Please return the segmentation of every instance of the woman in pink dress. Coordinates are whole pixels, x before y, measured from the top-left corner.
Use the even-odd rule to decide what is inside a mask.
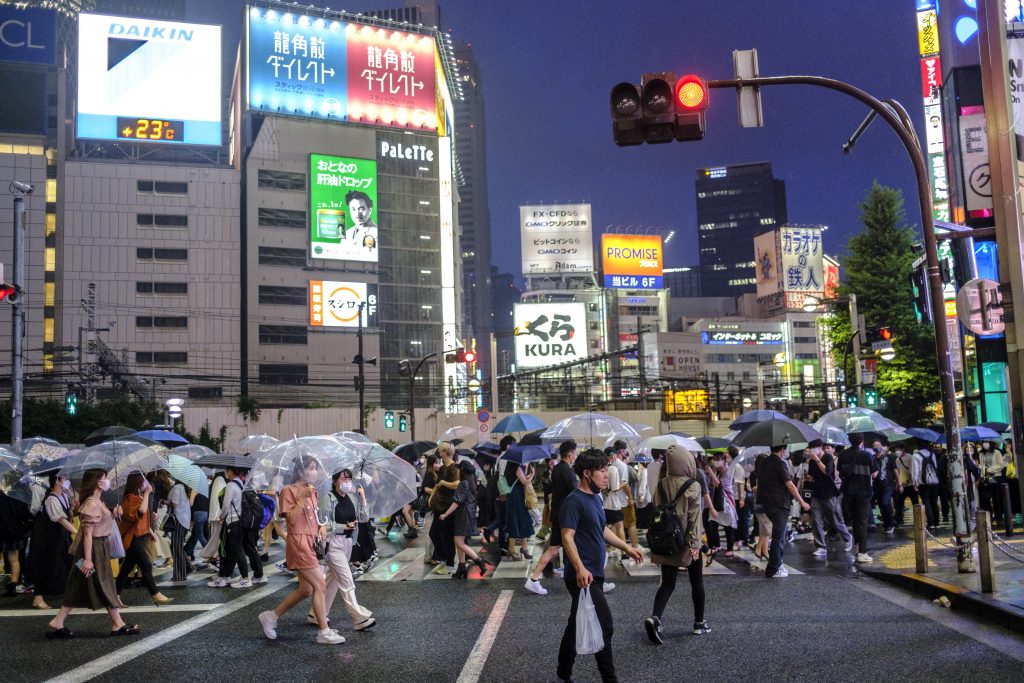
[[[279,514],[287,520],[286,559],[287,567],[298,576],[299,587],[283,599],[274,610],[261,613],[259,619],[265,636],[272,640],[277,638],[276,630],[278,619],[305,598],[312,597],[312,609],[319,628],[316,641],[321,644],[344,644],[344,638],[336,631],[329,628],[325,606],[326,582],[314,549],[314,542],[318,537],[326,544],[326,527],[319,523],[316,484],[327,476],[314,457],[302,456],[295,459],[292,482],[281,490]]]

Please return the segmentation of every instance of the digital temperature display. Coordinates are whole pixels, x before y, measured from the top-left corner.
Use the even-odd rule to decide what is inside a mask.
[[[184,138],[184,122],[179,120],[140,118],[133,118],[117,117],[117,138],[122,139],[142,141],[181,142]]]

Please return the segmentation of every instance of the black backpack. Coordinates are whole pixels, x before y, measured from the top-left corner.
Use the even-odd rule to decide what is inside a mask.
[[[242,529],[250,531],[256,531],[262,528],[264,517],[264,504],[260,496],[256,491],[249,489],[245,489],[242,493],[242,499],[241,508],[239,514],[239,522]]]
[[[664,502],[667,496],[663,487],[664,481],[658,483],[658,489],[662,503],[656,507],[650,522],[648,532],[648,546],[653,554],[668,556],[676,555],[686,549],[687,545],[686,539],[687,531],[676,512],[676,504],[690,486],[696,483],[696,479],[687,479],[669,504]]]

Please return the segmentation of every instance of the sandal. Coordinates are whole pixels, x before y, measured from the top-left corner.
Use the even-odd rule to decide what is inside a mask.
[[[69,639],[74,637],[74,633],[66,627],[63,627],[59,629],[54,629],[50,628],[45,634],[45,638],[50,639]]]
[[[111,636],[136,635],[141,632],[140,626],[137,624],[132,625],[124,624],[122,627],[116,630],[112,630],[110,634]]]

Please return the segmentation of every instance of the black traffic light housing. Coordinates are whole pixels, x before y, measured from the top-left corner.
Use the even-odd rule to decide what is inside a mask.
[[[703,139],[705,131],[705,115],[708,105],[708,87],[706,81],[698,76],[689,74],[677,79],[673,72],[644,73],[640,86],[623,81],[612,88],[610,99],[614,143],[620,146],[638,145],[643,143],[658,144],[674,141],[693,141]]]
[[[865,339],[866,343],[871,344],[889,342],[891,343],[893,339],[892,329],[886,325],[875,325],[866,327],[865,334]]]
[[[452,352],[445,354],[445,363],[472,363],[476,362],[476,353],[464,348],[458,348]]]
[[[644,74],[642,80],[642,117],[644,132],[644,141],[650,144],[658,144],[670,142],[675,139],[675,109],[673,103],[675,79],[674,72]]]
[[[641,145],[644,140],[644,132],[642,120],[641,99],[641,92],[639,87],[631,83],[624,82],[616,85],[611,92],[610,101],[613,129],[613,137],[615,144],[620,146]]]
[[[705,115],[708,105],[708,90],[706,82],[696,75],[688,74],[678,79],[675,84],[673,98],[676,114],[676,121],[675,138],[679,141],[695,141],[703,139],[705,132]]]
[[[914,305],[916,315],[919,322],[927,323],[933,320],[931,302],[928,291],[927,274],[924,264],[911,272],[908,278]]]

